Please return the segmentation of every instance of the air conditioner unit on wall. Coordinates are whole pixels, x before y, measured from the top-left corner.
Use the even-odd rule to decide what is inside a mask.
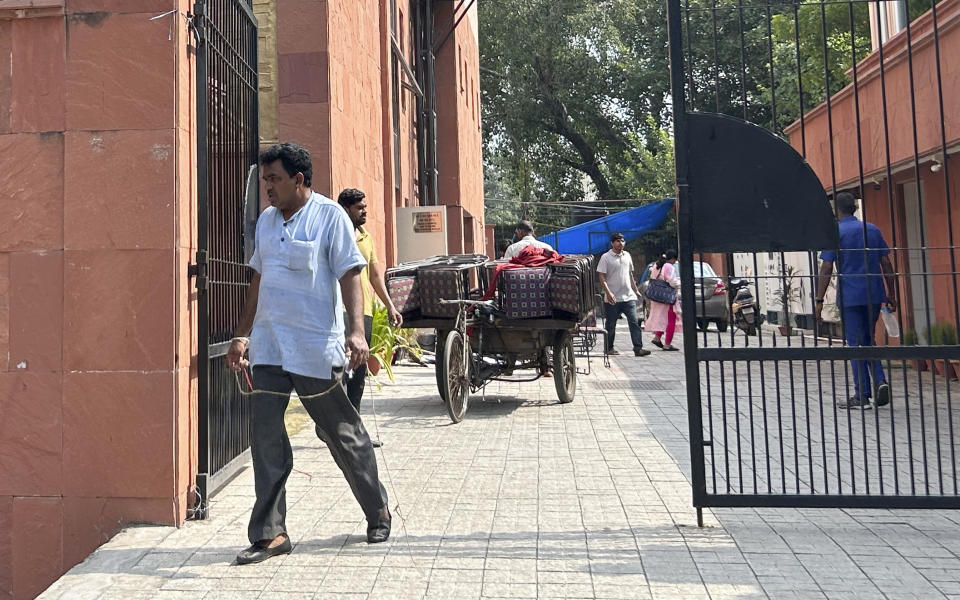
[[[397,257],[399,263],[440,255],[448,254],[447,237],[446,206],[399,207],[396,209]]]

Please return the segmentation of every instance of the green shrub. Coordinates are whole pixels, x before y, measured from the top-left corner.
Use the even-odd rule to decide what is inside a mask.
[[[389,315],[386,307],[378,303],[374,306],[373,322],[371,333],[370,355],[375,358],[386,372],[390,380],[394,381],[392,366],[393,359],[396,352],[401,349],[407,350],[419,361],[422,357],[422,350],[416,340],[416,333],[415,329],[396,328],[389,323]]]
[[[955,325],[948,323],[937,323],[930,326],[928,333],[929,344],[938,346],[945,345],[957,345],[957,331]]]
[[[918,336],[916,331],[912,329],[908,329],[904,331],[902,338],[902,345],[907,346],[916,346],[918,343]]]

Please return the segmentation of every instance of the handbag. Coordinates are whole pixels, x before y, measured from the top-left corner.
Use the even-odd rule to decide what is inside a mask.
[[[677,298],[677,291],[665,281],[659,278],[662,274],[662,270],[658,275],[658,278],[649,281],[644,293],[647,299],[654,302],[671,305],[675,303]]]

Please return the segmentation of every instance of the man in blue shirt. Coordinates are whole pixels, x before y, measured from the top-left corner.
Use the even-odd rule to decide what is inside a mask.
[[[839,216],[839,253],[835,251],[822,251],[815,308],[817,319],[820,319],[825,294],[836,263],[838,275],[837,304],[840,308],[847,346],[873,346],[876,324],[883,304],[892,311],[896,310],[896,286],[893,269],[888,257],[890,252],[880,230],[873,224],[860,221],[854,215],[857,209],[855,198],[850,192],[842,192],[835,197]],[[876,406],[884,406],[890,402],[890,388],[886,381],[881,362],[877,360],[851,360],[851,366],[856,394],[851,399],[838,401],[837,406],[841,408],[866,410],[871,408],[871,375],[876,389]]]
[[[227,366],[238,371],[244,363],[243,354],[249,349],[255,395],[251,402],[251,443],[256,499],[247,529],[251,546],[238,553],[237,564],[256,563],[292,550],[286,526],[285,483],[293,467],[292,450],[283,417],[293,389],[317,425],[317,431],[343,473],[368,522],[367,541],[375,544],[389,538],[391,520],[385,490],[379,479],[375,454],[368,434],[343,385],[343,372],[358,368],[369,356],[364,334],[361,270],[367,265],[356,244],[353,224],[341,206],[311,190],[312,167],[309,151],[294,144],[279,144],[266,149],[260,156],[261,173],[272,206],[263,212],[257,222],[256,247],[249,264],[254,271],[245,305],[227,355]],[[349,322],[349,335],[344,334],[344,313]]]

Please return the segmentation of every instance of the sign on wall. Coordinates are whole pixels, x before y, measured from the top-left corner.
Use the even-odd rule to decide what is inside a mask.
[[[406,262],[441,255],[447,254],[446,206],[424,206],[422,207],[397,207],[397,230],[398,262]]]

